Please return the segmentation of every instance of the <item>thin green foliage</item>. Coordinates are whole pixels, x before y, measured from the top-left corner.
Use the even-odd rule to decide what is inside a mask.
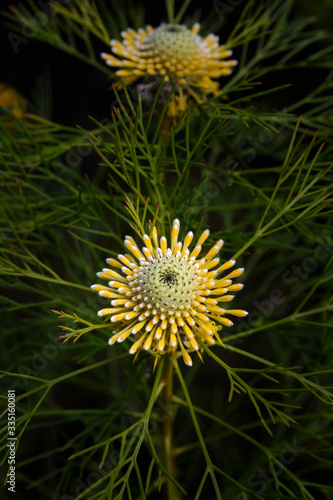
[[[112,108],[105,106],[108,121],[87,109],[91,126],[55,123],[49,115],[48,92],[41,92],[33,109],[16,116],[3,107],[0,116],[1,195],[0,200],[0,280],[3,323],[1,379],[2,383],[0,448],[4,482],[8,468],[7,389],[16,389],[17,499],[25,499],[24,487],[37,498],[145,499],[158,495],[169,500],[193,499],[332,499],[333,491],[327,480],[332,467],[332,231],[332,148],[328,140],[332,133],[331,50],[322,30],[313,29],[313,21],[298,15],[293,2],[270,0],[265,6],[256,0],[228,11],[235,21],[221,41],[240,61],[230,78],[221,79],[221,94],[200,103],[194,97],[179,117],[170,120],[167,107],[176,90],[176,84],[165,90],[163,80],[157,83],[148,102],[135,86],[112,86]],[[137,242],[156,225],[160,233],[168,235],[174,218],[180,219],[181,240],[190,229],[196,239],[207,226],[211,229],[206,248],[222,236],[225,242],[220,256],[223,262],[234,258],[244,269],[244,289],[234,300],[236,308],[245,308],[250,316],[235,318],[233,327],[220,331],[223,345],[200,345],[202,361],[193,353],[193,368],[184,367],[181,354],[160,356],[154,370],[155,353],[143,350],[135,360],[127,353],[135,338],[109,347],[106,340],[114,333],[114,325],[97,317],[97,310],[108,305],[90,289],[104,260],[124,252],[123,237],[129,233]],[[6,14],[12,30],[26,26],[38,41],[46,43],[94,68],[104,77],[111,74],[98,55],[128,27],[140,28],[152,20],[136,2],[72,1],[65,5],[53,3],[45,23],[38,21],[36,2],[17,6]],[[290,98],[292,76],[300,70],[323,71],[323,79],[303,94]],[[188,0],[178,9],[175,1],[166,0],[164,19],[176,23],[197,21],[200,15]],[[214,2],[214,11],[202,20],[202,31],[223,33],[222,2]]]

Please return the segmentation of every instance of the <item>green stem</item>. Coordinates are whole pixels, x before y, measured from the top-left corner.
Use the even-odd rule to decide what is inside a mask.
[[[175,371],[183,391],[189,412],[191,416],[194,427],[206,462],[206,469],[203,475],[201,486],[202,487],[209,473],[214,486],[217,500],[222,500],[222,498],[215,474],[215,467],[211,460],[200,428],[199,423],[196,416],[194,407],[191,400],[186,384],[179,367],[176,358],[174,362]],[[197,495],[196,498],[200,498]]]
[[[163,438],[164,442],[165,464],[167,472],[173,477],[175,478],[176,473],[175,472],[174,451],[173,446],[173,414],[171,402],[173,395],[173,369],[172,354],[164,356],[166,357],[163,369],[163,378],[165,381],[165,385],[163,395],[164,401],[163,410],[165,414],[165,419],[163,423]],[[167,484],[168,500],[178,500],[180,499],[178,487],[171,481],[167,478]]]

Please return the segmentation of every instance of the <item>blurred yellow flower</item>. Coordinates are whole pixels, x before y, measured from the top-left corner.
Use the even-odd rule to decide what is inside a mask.
[[[197,102],[201,102],[209,95],[217,95],[221,94],[218,81],[213,80],[231,74],[233,68],[238,62],[234,60],[224,60],[232,55],[232,50],[225,50],[224,46],[219,46],[219,38],[211,33],[203,39],[198,33],[201,26],[197,23],[190,29],[183,25],[173,24],[163,24],[155,29],[148,25],[145,29],[136,30],[129,28],[121,33],[123,41],[111,40],[111,49],[114,55],[102,53],[101,56],[109,66],[119,68],[115,73],[127,84],[134,83],[139,77],[148,77],[160,82],[163,77],[165,84],[172,84],[176,82],[176,91],[169,104],[168,110],[169,116],[176,116],[186,109],[188,96],[193,97]]]
[[[158,237],[156,227],[152,228],[151,237],[145,234],[143,240],[145,246],[140,250],[132,237],[126,235],[125,246],[132,255],[118,255],[118,259],[107,259],[107,263],[116,270],[107,268],[97,274],[101,279],[110,280],[107,286],[96,284],[91,287],[103,297],[111,298],[111,307],[98,311],[98,316],[109,316],[112,323],[118,323],[119,329],[109,340],[110,346],[117,341],[122,342],[131,335],[135,335],[136,340],[129,351],[132,355],[142,349],[147,350],[152,349],[158,361],[158,356],[181,349],[184,361],[187,365],[192,366],[192,360],[186,348],[191,352],[199,350],[198,340],[211,345],[215,343],[215,339],[221,342],[218,332],[223,326],[234,325],[225,315],[246,316],[248,312],[241,310],[226,310],[218,304],[231,301],[235,296],[228,293],[243,289],[243,284],[232,284],[232,279],[243,274],[243,269],[237,269],[222,277],[218,275],[234,266],[235,260],[230,260],[213,270],[220,261],[216,256],[224,244],[220,239],[208,252],[199,259],[203,244],[209,235],[209,229],[203,232],[192,251],[189,250],[194,234],[189,232],[182,243],[178,238],[180,225],[179,220],[175,219],[172,226],[170,248],[165,236]]]
[[[0,107],[10,108],[14,116],[18,117],[22,117],[23,113],[27,107],[27,103],[25,99],[13,88],[1,82],[0,87]]]

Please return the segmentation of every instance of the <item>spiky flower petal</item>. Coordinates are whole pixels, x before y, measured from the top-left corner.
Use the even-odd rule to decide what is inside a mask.
[[[233,68],[238,62],[234,60],[224,60],[232,55],[232,51],[219,46],[219,38],[211,33],[203,39],[198,33],[201,26],[197,23],[190,29],[183,25],[173,24],[163,24],[155,29],[148,25],[145,29],[134,30],[129,28],[121,33],[123,41],[111,40],[111,49],[114,55],[102,53],[101,56],[109,66],[120,68],[115,73],[123,79],[125,84],[131,84],[141,77],[148,77],[157,81],[164,79],[165,84],[177,82],[175,94],[170,101],[168,111],[171,116],[175,116],[185,110],[188,95],[192,96],[199,102],[209,94],[219,95],[219,83],[215,79],[231,74]]]
[[[224,326],[234,325],[225,315],[246,316],[248,312],[241,310],[226,310],[219,305],[230,301],[235,297],[229,293],[243,289],[243,284],[232,284],[232,279],[243,274],[243,269],[237,269],[222,277],[220,275],[234,266],[235,261],[231,259],[218,267],[219,261],[218,254],[224,243],[220,239],[206,254],[199,258],[203,244],[209,235],[209,230],[204,231],[194,247],[190,250],[194,233],[189,232],[182,243],[178,240],[180,225],[179,220],[175,219],[172,227],[170,248],[165,236],[158,237],[157,229],[153,226],[151,236],[143,235],[144,247],[140,250],[132,237],[126,235],[124,243],[130,254],[118,255],[118,259],[107,259],[107,263],[116,270],[107,268],[96,274],[101,278],[109,281],[108,286],[96,284],[91,287],[101,295],[111,299],[111,307],[98,311],[98,316],[108,316],[111,322],[118,324],[119,330],[109,339],[109,343],[122,342],[131,335],[135,335],[136,341],[129,350],[132,355],[142,349],[147,350],[151,349],[156,356],[181,349],[185,363],[190,366],[193,362],[185,347],[192,351],[199,351],[198,340],[213,345],[216,339],[221,342],[218,332]]]

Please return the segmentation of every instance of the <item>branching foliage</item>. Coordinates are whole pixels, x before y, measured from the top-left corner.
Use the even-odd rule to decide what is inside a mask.
[[[25,498],[24,487],[37,498],[76,499],[166,498],[267,499],[331,499],[333,492],[327,480],[332,467],[332,266],[333,256],[332,221],[332,109],[331,48],[322,31],[313,29],[313,21],[295,15],[293,2],[270,0],[266,4],[253,0],[243,7],[223,43],[240,61],[233,75],[221,83],[222,94],[200,103],[194,101],[174,120],[167,115],[167,106],[175,91],[175,84],[165,91],[163,80],[155,86],[150,102],[135,85],[110,89],[114,98],[109,120],[99,120],[87,109],[92,126],[66,126],[25,110],[17,117],[6,107],[1,108],[0,123],[0,280],[3,323],[1,377],[2,381],[0,442],[3,482],[7,473],[7,388],[16,389],[17,500]],[[236,304],[249,312],[248,318],[237,318],[228,333],[220,331],[223,345],[200,344],[203,363],[197,358],[192,369],[183,369],[177,358],[164,356],[153,372],[154,355],[145,351],[133,365],[126,344],[106,345],[114,326],[96,315],[99,306],[106,307],[90,288],[104,260],[124,252],[123,238],[127,234],[142,236],[155,225],[165,234],[170,231],[174,217],[181,220],[181,231],[193,231],[195,239],[209,225],[207,248],[222,236],[225,241],[221,262],[236,259],[245,266],[244,287]],[[29,29],[36,40],[51,45],[109,76],[109,69],[101,62],[98,51],[129,26],[137,29],[151,22],[147,13],[134,2],[75,1],[51,5],[46,22],[41,22],[36,2],[11,8],[9,30]],[[290,75],[299,70],[315,71],[320,68],[326,75],[306,94],[290,100]],[[176,13],[173,0],[165,0],[167,22],[195,22],[197,14],[187,0]],[[221,2],[215,2],[215,13],[202,20],[203,31],[219,33],[224,18],[217,19]],[[84,171],[84,162],[94,167]],[[38,439],[47,445],[35,446]]]

